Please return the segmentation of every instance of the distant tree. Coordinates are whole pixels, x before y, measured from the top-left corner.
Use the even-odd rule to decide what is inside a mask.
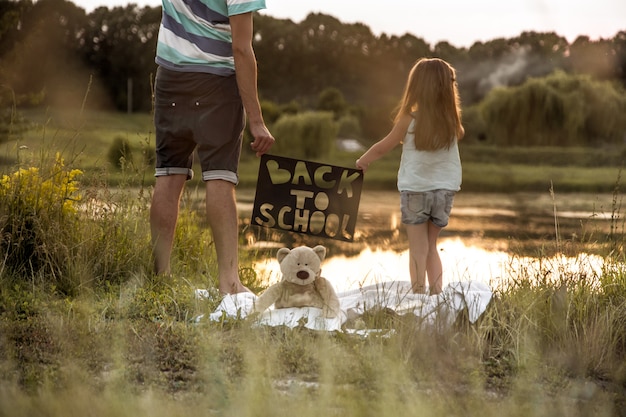
[[[615,48],[615,42],[608,40],[591,41],[588,36],[580,36],[569,46],[569,58],[568,60],[569,68],[572,72],[584,74],[589,74],[597,78],[606,79],[614,79],[619,75],[618,70],[618,58]]]
[[[436,44],[433,49],[433,56],[440,58],[449,62],[455,66],[457,66],[463,62],[465,62],[468,56],[466,48],[458,48],[452,45],[446,41],[441,41]]]
[[[568,52],[569,45],[567,41],[564,37],[560,36],[553,32],[538,32],[530,31],[528,32],[523,32],[520,36],[512,38],[507,42],[514,46],[525,46],[529,47],[531,52],[544,58],[557,61],[554,63],[560,65],[563,58]]]
[[[120,110],[128,110],[127,106],[132,103],[132,110],[150,111],[152,106],[151,89],[151,81],[156,70],[155,57],[157,37],[161,18],[161,9],[148,7],[140,8],[133,4],[123,7],[117,7],[110,9],[101,6],[89,15],[80,51],[84,59],[94,71],[96,75],[106,86],[116,108]],[[130,93],[132,100],[128,101]]]
[[[616,58],[615,56],[616,74],[617,78],[621,80],[623,86],[626,87],[626,31],[621,31],[617,33],[613,40],[615,50]]]
[[[364,142],[377,140],[389,130],[396,105],[411,67],[421,57],[438,56],[452,63],[457,70],[462,103],[467,108],[477,105],[497,87],[519,87],[531,79],[544,77],[558,69],[573,74],[589,74],[601,80],[619,80],[626,86],[626,32],[620,32],[612,39],[593,41],[583,35],[570,45],[564,38],[554,33],[523,32],[519,36],[474,43],[470,48],[457,48],[444,40],[432,47],[422,39],[409,33],[399,36],[373,35],[369,27],[360,23],[344,23],[330,15],[311,13],[300,23],[256,13],[254,45],[258,60],[259,88],[263,100],[275,103],[267,111],[269,124],[286,114],[296,115],[308,110],[330,110],[338,117],[358,117]],[[7,103],[26,105],[81,105],[88,89],[87,106],[113,106],[118,110],[151,111],[152,83],[156,66],[154,58],[161,13],[161,7],[139,7],[133,4],[114,8],[100,7],[89,14],[68,0],[0,0],[0,83],[11,96],[2,98],[3,114],[10,114]],[[554,122],[559,120],[558,102],[563,102],[563,92],[547,91],[541,86],[527,86],[527,91],[542,95]],[[598,113],[588,119],[589,124],[583,135],[612,138],[613,133],[599,132],[596,121],[604,119]],[[506,88],[489,97],[489,108],[496,104],[494,97],[506,96]],[[597,103],[593,106],[612,114],[612,106]],[[596,96],[586,90],[584,99],[594,102]],[[472,117],[474,126],[483,126],[484,119]],[[598,87],[595,91],[603,91],[615,103],[611,92]]]
[[[589,75],[571,75],[559,71],[547,77],[530,79],[521,86],[495,89],[488,94],[481,106],[482,117],[485,123],[487,140],[492,143],[513,146],[549,146],[594,145],[601,143],[621,143],[626,133],[626,93],[622,87],[614,83],[595,80]]]
[[[551,73],[556,69],[563,68],[565,56],[567,52],[567,41],[553,33],[524,32],[520,36],[509,39],[498,38],[488,42],[477,42],[468,50],[467,59],[459,62],[457,66],[461,97],[466,105],[472,105],[482,100],[491,89],[502,86],[515,86],[521,84],[531,77],[542,77]]]
[[[32,9],[32,1],[28,0],[12,1],[5,1],[0,1],[0,56],[2,56],[11,50],[23,33],[21,22],[26,11]]]
[[[265,99],[280,102],[285,102],[301,97],[304,92],[301,85],[306,82],[300,75],[300,67],[299,56],[301,52],[301,38],[298,31],[298,25],[288,19],[278,19],[258,13],[254,18],[254,27],[255,31],[254,42],[254,47],[256,55],[259,75],[258,80],[259,89]]]
[[[332,87],[330,87],[325,89],[319,94],[317,102],[316,109],[320,111],[328,111],[334,114],[335,119],[338,119],[344,115],[345,115],[348,109],[348,105],[343,95],[339,89]]]
[[[4,31],[10,35],[8,40],[3,41],[2,48],[5,52],[3,56],[2,81],[14,91],[21,105],[36,104],[32,99],[40,96],[48,104],[80,105],[89,85],[89,74],[77,53],[79,43],[86,25],[85,11],[67,0],[40,0],[32,5],[28,2],[21,2],[7,14],[2,16]]]

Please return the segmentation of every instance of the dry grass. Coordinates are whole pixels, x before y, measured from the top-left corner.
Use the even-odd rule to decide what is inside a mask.
[[[147,225],[148,188],[116,193],[103,186],[84,193],[81,209],[65,217],[47,219],[35,236],[36,246],[52,258],[42,257],[40,267],[12,268],[6,256],[8,246],[4,246],[0,263],[0,416],[163,416],[182,415],[249,416],[451,416],[621,416],[626,408],[626,276],[617,192],[614,201],[611,235],[602,241],[605,252],[605,268],[597,279],[574,274],[547,281],[544,269],[523,268],[507,279],[510,285],[497,290],[487,312],[473,325],[462,317],[450,328],[443,331],[423,326],[411,316],[402,317],[383,311],[371,311],[363,318],[364,324],[394,331],[362,338],[345,332],[315,332],[304,329],[258,328],[244,318],[223,323],[195,322],[193,318],[213,311],[220,299],[214,294],[202,302],[194,297],[196,287],[214,289],[215,264],[210,235],[195,216],[192,202],[185,201],[175,247],[184,254],[174,266],[177,278],[165,279],[149,275],[150,252]],[[241,254],[247,285],[258,290],[264,284],[251,268],[255,254]],[[5,221],[9,213],[21,213],[28,221],[34,213],[17,209],[6,202],[0,208],[0,220]],[[560,240],[558,245],[583,251],[585,242]],[[72,230],[61,242],[57,230]],[[54,273],[44,266],[55,263]]]
[[[194,289],[186,283],[129,285],[121,291],[68,299],[26,288],[10,289],[3,286],[3,301],[14,300],[3,311],[0,330],[0,416],[75,415],[121,416],[143,414],[160,415],[320,415],[390,416],[405,415],[540,415],[553,416],[620,415],[626,402],[624,387],[626,383],[626,305],[623,275],[602,284],[611,286],[610,297],[604,288],[590,288],[571,279],[565,286],[521,281],[497,293],[486,313],[474,325],[461,318],[452,329],[442,331],[422,326],[414,319],[374,311],[364,318],[369,324],[395,330],[385,336],[360,337],[341,332],[328,333],[297,329],[253,327],[246,319],[220,323],[205,321],[195,324],[187,318],[210,311],[210,307],[184,297]]]

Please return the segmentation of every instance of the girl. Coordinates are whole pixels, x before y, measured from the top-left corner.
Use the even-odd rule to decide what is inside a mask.
[[[460,113],[460,102],[454,68],[442,59],[420,59],[411,70],[393,127],[387,135],[368,150],[356,161],[357,168],[365,172],[373,161],[377,160],[402,142],[402,153],[397,183],[401,199],[402,222],[406,227],[409,243],[409,269],[413,293],[426,293],[425,281],[428,276],[430,295],[442,292],[442,265],[437,248],[437,240],[441,229],[447,225],[454,197],[461,184],[461,165],[457,143],[464,135]]]

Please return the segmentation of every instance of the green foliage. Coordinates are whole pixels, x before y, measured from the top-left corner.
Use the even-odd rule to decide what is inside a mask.
[[[421,57],[436,56],[444,58],[458,68],[459,85],[464,105],[469,107],[478,103],[493,86],[517,86],[530,77],[540,77],[558,69],[624,83],[626,55],[624,31],[612,38],[593,41],[582,35],[570,45],[565,38],[554,33],[525,32],[511,38],[477,42],[469,48],[458,48],[444,41],[432,46],[412,34],[394,36],[386,34],[374,35],[368,26],[358,23],[345,23],[322,13],[312,13],[299,23],[259,13],[255,15],[254,46],[258,61],[260,96],[278,103],[296,103],[298,108],[331,110],[338,118],[355,108],[364,109],[360,124],[364,140],[373,141],[383,136],[391,127],[390,116],[400,96],[409,70],[414,62]],[[152,90],[155,70],[154,53],[161,14],[160,7],[139,7],[133,4],[122,7],[100,7],[87,14],[77,2],[62,0],[15,0],[4,2],[0,12],[0,58],[4,64],[0,70],[0,84],[13,90],[20,106],[58,106],[95,109],[112,108],[149,113],[152,109]],[[613,137],[613,119],[605,120],[615,109],[603,109],[605,93],[600,92],[596,98],[585,95],[591,102],[598,101],[598,111],[589,117],[590,127],[581,132],[572,127],[568,134],[582,135],[587,143]],[[569,139],[553,129],[570,109],[564,108],[557,97],[548,97],[545,109],[554,116],[532,118],[527,122],[548,123],[545,132],[529,131],[538,137],[532,143],[557,143]],[[284,105],[277,104],[282,110],[267,108],[267,119],[270,124],[282,113],[294,113]]]
[[[58,153],[52,166],[21,168],[10,175],[4,175],[0,180],[0,198],[3,202],[0,211],[0,227],[1,235],[0,246],[3,252],[5,265],[9,270],[27,275],[41,273],[52,277],[62,275],[67,270],[66,263],[72,254],[78,217],[78,203],[81,199],[76,178],[83,173],[79,170],[65,168],[63,159]]]
[[[460,146],[461,160],[470,163],[500,164],[505,166],[513,164],[531,166],[572,167],[580,169],[587,168],[598,168],[621,167],[624,160],[624,155],[621,146],[591,147],[584,146],[576,147],[563,147],[537,146],[533,147],[514,145],[502,147],[479,143],[471,143],[468,137],[468,142],[462,142]]]
[[[122,169],[133,164],[133,155],[131,146],[129,140],[126,138],[118,136],[113,141],[110,146],[107,156],[109,162],[114,168]]]
[[[338,123],[338,132],[337,136],[340,138],[348,138],[357,139],[362,137],[362,131],[361,126],[359,120],[356,116],[350,115],[346,115],[339,118]]]
[[[481,104],[482,115],[486,129],[486,136],[489,142],[500,145],[537,146],[563,146],[582,145],[602,142],[616,144],[621,143],[626,129],[626,120],[623,116],[626,112],[626,92],[618,85],[605,81],[598,81],[583,75],[569,75],[562,72],[556,72],[548,77],[529,80],[519,87],[493,89]]]
[[[267,100],[262,100],[260,104],[261,104],[261,108],[264,119],[267,125],[272,125],[280,117],[281,113],[281,107],[277,103]]]
[[[320,91],[337,88],[349,104],[389,114],[399,97],[409,69],[418,58],[430,56],[440,56],[458,67],[461,93],[465,104],[472,105],[486,94],[483,80],[497,79],[497,85],[517,85],[530,76],[542,76],[558,68],[588,74],[599,78],[625,81],[623,66],[625,54],[623,31],[611,38],[592,41],[586,36],[580,36],[571,44],[554,32],[525,32],[511,38],[477,42],[469,48],[457,47],[444,41],[432,46],[413,34],[398,36],[386,34],[374,35],[369,27],[361,23],[346,23],[324,13],[312,13],[300,22],[275,18],[259,12],[255,17],[254,46],[258,61],[260,90],[263,98],[283,103],[295,100],[315,107]],[[34,97],[43,93],[43,103],[47,105],[67,105],[77,108],[84,104],[96,108],[105,108],[149,112],[152,108],[152,87],[155,71],[154,54],[161,15],[161,7],[140,7],[132,3],[122,7],[99,7],[87,14],[77,1],[55,0],[4,0],[0,9],[0,58],[5,65],[0,70],[0,84],[9,85],[19,96]],[[366,137],[373,139],[381,134],[374,123],[363,127]],[[89,99],[84,101],[85,87],[91,83]]]
[[[338,125],[334,120],[333,114],[328,112],[313,112],[309,111],[293,115],[283,115],[275,124],[272,130],[277,142],[273,147],[272,151],[283,156],[307,159],[317,159],[331,156],[337,136]]]
[[[160,321],[168,323],[180,321],[184,322],[193,319],[190,316],[194,310],[195,305],[194,290],[190,283],[178,278],[172,277],[154,277],[152,280],[136,288],[131,295],[130,301],[126,307],[124,316],[134,319],[142,319],[150,321]]]
[[[146,197],[143,190],[113,191],[103,186],[89,190],[85,197],[84,208],[80,230],[77,234],[80,244],[72,267],[74,272],[80,279],[76,284],[77,290],[85,288],[102,289],[114,288],[122,285],[140,271],[149,270],[150,258],[150,241],[149,230],[144,226],[148,224],[147,213],[148,209]]]
[[[39,316],[47,302],[41,291],[35,291],[23,282],[18,281],[8,285],[3,285],[0,289],[0,316],[13,321],[27,320],[35,318]]]
[[[498,294],[487,322],[491,329],[488,333],[491,345],[487,354],[495,361],[506,359],[513,368],[520,371],[535,367],[540,363],[568,374],[583,377],[612,378],[615,374],[614,364],[623,361],[626,347],[623,331],[616,329],[624,327],[626,294],[623,277],[613,274],[601,279],[604,283],[599,289],[595,283],[598,277],[579,275],[563,275],[554,281],[546,279],[550,272],[562,268],[556,260],[546,260],[540,269],[522,268],[517,276],[511,278],[508,285]],[[584,263],[584,256],[578,262]]]
[[[347,111],[348,106],[343,95],[339,89],[330,87],[332,88],[327,88],[320,93],[317,101],[316,110],[324,112],[325,111],[334,113],[336,119],[342,117]]]
[[[619,169],[615,167],[595,167],[582,170],[576,166],[527,165],[500,163],[496,162],[490,163],[474,163],[468,162],[463,164],[463,189],[467,191],[482,192],[498,192],[509,193],[513,190],[517,192],[539,190],[549,190],[552,183],[561,192],[579,192],[583,191],[591,193],[608,193],[612,191],[614,179]]]
[[[104,288],[109,285],[118,285],[126,280],[132,272],[140,270],[148,264],[149,252],[149,239],[146,229],[138,227],[138,222],[148,222],[142,217],[146,210],[145,201],[140,198],[125,196],[121,193],[113,195],[105,188],[98,190],[80,190],[76,178],[83,173],[75,169],[67,169],[58,153],[55,162],[49,167],[44,160],[41,167],[22,168],[10,175],[3,176],[0,180],[0,197],[4,203],[0,208],[0,217],[2,261],[0,272],[5,272],[12,282],[39,282],[64,294],[76,295],[90,288]]]
[[[0,85],[0,143],[13,139],[14,139],[15,135],[26,130],[26,121],[22,115],[17,111],[18,98],[16,98],[13,91]]]
[[[487,127],[478,104],[473,106],[470,106],[463,109],[462,118],[462,123],[465,130],[464,144],[468,142],[483,141],[486,139],[486,133]]]

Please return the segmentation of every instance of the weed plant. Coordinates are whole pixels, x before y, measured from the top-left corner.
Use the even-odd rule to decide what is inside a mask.
[[[212,312],[219,302],[214,280],[216,268],[210,234],[192,198],[183,199],[172,277],[154,277],[150,272],[150,244],[147,215],[150,192],[148,187],[110,189],[105,182],[80,185],[81,174],[58,157],[41,159],[36,167],[19,167],[3,176],[1,213],[2,247],[0,270],[0,416],[171,416],[175,415],[224,416],[451,416],[623,416],[626,405],[626,278],[620,221],[619,190],[615,189],[614,218],[601,275],[559,274],[557,279],[548,279],[560,265],[540,259],[540,268],[517,268],[495,292],[491,304],[477,322],[471,324],[463,314],[451,328],[428,327],[413,316],[399,316],[388,311],[367,311],[361,325],[385,331],[365,337],[344,331],[318,333],[304,328],[258,327],[245,318],[214,322],[194,319]],[[255,254],[241,253],[242,276],[247,286],[259,292],[265,283],[254,272]],[[209,297],[201,300],[195,297],[195,288],[208,288]],[[128,170],[126,176],[144,176],[145,172]]]

